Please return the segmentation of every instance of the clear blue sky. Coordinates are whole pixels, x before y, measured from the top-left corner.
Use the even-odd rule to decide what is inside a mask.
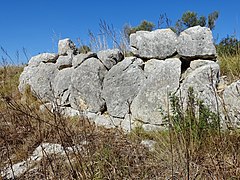
[[[44,52],[56,52],[56,42],[58,38],[63,38],[70,37],[75,43],[77,38],[81,38],[86,43],[88,43],[88,31],[89,29],[96,33],[99,31],[99,23],[100,19],[104,20],[109,24],[113,24],[116,29],[122,29],[123,25],[128,23],[134,26],[138,25],[143,19],[154,22],[156,25],[160,14],[166,13],[173,22],[180,18],[183,13],[188,10],[197,12],[200,15],[207,15],[215,10],[219,11],[220,15],[213,33],[215,38],[218,37],[220,39],[236,32],[238,39],[240,35],[240,0],[150,0],[121,0],[117,1],[111,0],[27,0],[1,0],[0,13],[1,20],[0,31],[0,46],[4,47],[15,60],[15,51],[20,50],[20,57],[21,61],[26,62],[21,52],[22,48],[26,48],[28,56],[32,56]],[[0,57],[4,54],[0,51]]]

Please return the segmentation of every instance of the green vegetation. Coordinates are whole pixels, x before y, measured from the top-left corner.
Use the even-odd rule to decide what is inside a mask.
[[[240,51],[237,51],[235,55],[235,53],[232,54],[228,53],[220,53],[219,58],[218,56],[221,72],[221,74],[226,76],[229,83],[240,79]]]
[[[240,133],[236,130],[220,130],[220,124],[218,115],[210,111],[208,107],[205,106],[203,102],[198,100],[195,96],[192,88],[190,87],[186,104],[187,104],[186,110],[184,110],[181,99],[173,95],[170,98],[171,111],[167,113],[165,118],[166,130],[162,131],[146,132],[140,127],[136,128],[129,136],[133,139],[148,139],[156,141],[155,148],[155,152],[153,153],[155,160],[162,162],[158,165],[159,171],[163,171],[160,177],[164,178],[189,179],[207,179],[211,178],[216,179],[228,179],[229,177],[236,179],[240,177],[240,173],[236,171],[238,169],[240,156],[240,152],[237,141],[240,137]],[[231,161],[232,157],[238,160]],[[165,171],[162,169],[166,168]]]
[[[207,26],[208,27],[212,30],[215,28],[215,23],[218,18],[219,14],[217,11],[215,11],[209,14],[208,17],[208,19],[206,16],[202,16],[198,17],[198,14],[195,12],[187,11],[182,15],[181,19],[178,20],[176,26],[183,26],[179,29],[184,29],[195,26],[199,25],[203,27]]]
[[[184,110],[181,99],[173,95],[170,98],[171,111],[166,114],[165,121],[167,129],[166,131],[145,132],[141,127],[135,129],[130,136],[135,138],[144,139],[150,139],[156,141],[155,148],[156,151],[155,158],[161,160],[162,162],[160,166],[168,168],[169,177],[180,179],[210,179],[208,178],[218,179],[239,178],[240,174],[236,170],[239,164],[234,161],[230,162],[229,160],[233,158],[240,159],[240,151],[236,145],[240,135],[239,131],[235,130],[220,130],[220,119],[216,113],[211,112],[209,108],[205,106],[203,101],[199,101],[195,96],[192,88],[190,88],[188,94],[186,111]],[[165,173],[162,177],[166,178]]]
[[[171,119],[167,118],[168,121],[172,123],[174,128],[176,132],[184,135],[184,139],[189,139],[190,141],[197,142],[201,144],[205,142],[206,138],[210,136],[212,134],[217,134],[221,127],[220,126],[220,118],[215,113],[211,112],[209,108],[205,105],[203,101],[198,100],[195,96],[194,91],[191,87],[188,91],[188,98],[186,110],[185,112],[180,98],[175,96],[174,95],[170,97],[171,106],[172,110],[170,118]]]
[[[227,37],[222,39],[216,46],[221,72],[221,74],[226,76],[229,83],[234,81],[240,79],[240,41],[234,36],[227,36]]]
[[[222,39],[218,45],[216,46],[218,53],[218,55],[223,56],[227,54],[228,55],[235,56],[233,55],[238,55],[238,54],[240,50],[240,41],[234,36],[227,36],[227,37]]]

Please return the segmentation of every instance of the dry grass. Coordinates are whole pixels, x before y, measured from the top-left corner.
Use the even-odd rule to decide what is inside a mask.
[[[219,60],[221,72],[222,75],[226,75],[228,77],[228,81],[231,82],[235,81],[240,79],[240,52],[239,52],[235,54],[222,54],[219,58]]]
[[[137,179],[135,178],[148,179],[156,173],[156,178],[158,173],[154,167],[156,163],[150,163],[153,159],[150,152],[136,141],[128,139],[128,136],[119,130],[112,129],[108,130],[104,128],[97,127],[86,119],[80,117],[68,118],[61,116],[58,112],[54,113],[47,110],[43,112],[39,110],[40,102],[26,91],[23,99],[17,90],[17,78],[7,75],[12,81],[0,77],[6,87],[2,89],[1,94],[0,129],[0,171],[8,165],[12,165],[26,159],[31,155],[35,148],[44,142],[55,143],[61,144],[65,147],[74,147],[84,141],[88,142],[85,146],[84,151],[78,152],[70,153],[68,157],[56,156],[51,156],[43,158],[34,169],[24,174],[20,179]],[[7,67],[7,73],[12,73],[21,72],[22,67]],[[11,87],[9,91],[7,87]],[[25,100],[24,103],[21,99]],[[14,84],[11,86],[8,84]]]
[[[188,147],[187,144],[186,139],[183,134],[178,132],[173,128],[172,134],[172,138],[171,140],[168,131],[156,132],[145,132],[142,130],[138,130],[134,134],[134,138],[143,139],[151,139],[157,142],[155,146],[155,151],[153,155],[155,160],[154,163],[160,163],[155,165],[160,173],[159,179],[173,178],[174,179],[194,179],[240,179],[240,133],[236,131],[226,131],[221,133],[221,135],[215,134],[208,134],[205,140],[199,144],[197,142],[193,143]],[[189,173],[187,170],[188,162],[189,158]],[[172,144],[172,150],[170,149]]]
[[[119,179],[139,177],[148,179],[152,174],[157,173],[155,168],[153,168],[154,164],[148,163],[152,159],[150,154],[147,149],[142,146],[136,141],[130,141],[127,135],[118,130],[113,129],[109,130],[102,128],[98,128],[85,119],[77,117],[75,118],[65,118],[56,113],[46,112],[41,112],[37,109],[27,105],[19,104],[11,99],[6,105],[7,107],[2,114],[0,129],[0,143],[1,147],[0,155],[1,159],[0,168],[2,168],[8,164],[13,164],[23,160],[30,156],[34,149],[43,142],[47,142],[61,144],[65,147],[74,147],[82,142],[88,142],[85,146],[83,151],[73,153],[69,153],[69,157],[51,156],[44,158],[33,171],[27,172],[21,179],[31,178],[35,179],[40,175],[39,179],[45,178],[55,179]]]
[[[18,96],[20,95],[18,91],[17,92],[18,80],[20,75],[23,70],[23,67],[21,66],[5,66],[1,67],[0,65],[0,94],[3,96],[8,96],[16,98],[16,96]]]
[[[236,130],[227,130],[220,133],[207,133],[203,141],[195,141],[189,145],[186,138],[186,133],[180,132],[173,128],[171,131],[151,132],[146,132],[140,128],[136,128],[134,131],[127,135],[121,131],[116,129],[106,129],[101,127],[97,127],[86,119],[81,117],[67,118],[62,116],[58,113],[53,113],[49,111],[39,111],[39,103],[27,90],[24,96],[25,102],[21,101],[21,97],[17,89],[19,75],[22,71],[22,67],[5,67],[0,69],[1,94],[0,109],[0,172],[6,166],[22,161],[29,157],[35,148],[44,142],[55,143],[61,144],[65,147],[74,147],[84,141],[88,142],[81,151],[71,152],[65,156],[55,155],[47,156],[37,163],[35,167],[16,179],[188,179],[240,179],[240,133]],[[220,57],[221,66],[226,63],[223,73],[229,75],[231,79],[239,78],[238,66],[232,64],[238,64],[239,57]],[[150,139],[156,141],[155,151],[150,151],[139,143],[144,139]]]

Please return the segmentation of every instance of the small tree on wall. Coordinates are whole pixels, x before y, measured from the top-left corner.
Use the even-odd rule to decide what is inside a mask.
[[[199,15],[195,12],[191,11],[186,11],[188,12],[183,13],[182,17],[176,21],[175,25],[173,26],[171,26],[171,22],[173,22],[167,17],[166,13],[160,15],[158,24],[158,28],[161,28],[161,25],[165,23],[167,28],[171,28],[172,30],[178,34],[179,34],[184,30],[191,27],[199,25],[203,27],[209,27],[212,31],[215,27],[216,22],[219,16],[219,12],[217,11],[215,11],[211,13],[207,16],[197,16]],[[128,39],[131,34],[141,30],[146,31],[151,31],[155,28],[155,24],[149,21],[143,20],[138,26],[134,27],[132,27],[128,24],[124,26],[124,36]]]
[[[211,29],[212,31],[215,27],[215,25],[217,18],[218,20],[219,14],[216,10],[208,15],[208,19],[206,16],[200,16],[200,18],[196,12],[188,11],[184,13],[180,19],[178,19],[174,27],[171,28],[178,34],[182,32],[184,30],[191,27],[199,25],[203,27],[207,27]]]

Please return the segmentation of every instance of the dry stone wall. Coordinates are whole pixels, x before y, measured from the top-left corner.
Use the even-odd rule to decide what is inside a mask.
[[[50,53],[45,53],[32,57],[20,77],[19,91],[23,93],[27,85],[31,86],[32,93],[46,103],[56,103],[66,115],[70,115],[83,114],[96,123],[108,127],[119,127],[129,131],[136,126],[140,125],[147,130],[162,129],[163,125],[164,113],[169,111],[169,95],[174,94],[183,98],[183,103],[187,103],[187,95],[189,87],[193,87],[196,97],[204,101],[209,106],[212,111],[221,113],[222,122],[226,121],[224,114],[230,112],[231,118],[231,123],[235,125],[239,125],[239,113],[238,108],[240,104],[239,98],[240,92],[236,90],[239,85],[239,81],[221,90],[223,97],[218,94],[220,78],[220,70],[217,61],[217,55],[210,29],[204,27],[196,26],[183,31],[178,37],[171,29],[161,29],[150,32],[142,31],[138,31],[130,36],[130,46],[133,57],[124,57],[123,53],[117,49],[110,49],[97,52],[89,52],[86,54],[79,54],[75,45],[70,39],[64,39],[59,41],[58,50],[58,54]],[[234,101],[234,105],[230,104]]]

